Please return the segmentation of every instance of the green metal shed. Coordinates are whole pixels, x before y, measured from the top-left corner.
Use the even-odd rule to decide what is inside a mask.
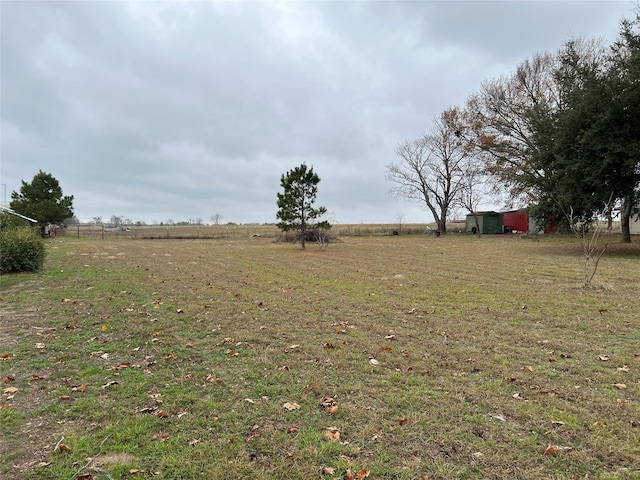
[[[496,234],[503,233],[502,214],[494,211],[489,211],[487,212],[476,212],[475,214],[477,217],[481,235],[482,234]],[[466,218],[466,232],[471,233],[475,233],[476,226],[473,214],[468,214]]]

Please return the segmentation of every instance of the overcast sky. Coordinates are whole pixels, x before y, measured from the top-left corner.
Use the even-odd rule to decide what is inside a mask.
[[[418,204],[392,198],[384,167],[395,160],[395,146],[430,130],[434,117],[450,106],[462,106],[483,81],[513,72],[519,63],[537,52],[558,50],[570,37],[602,37],[608,45],[617,37],[620,19],[634,17],[633,1],[439,2],[326,1],[322,2],[251,2],[1,1],[1,201],[43,169],[58,179],[65,195],[74,195],[74,211],[82,223],[115,215],[143,222],[177,221],[221,215],[224,223],[274,222],[281,175],[304,162],[321,176],[317,205],[325,206],[336,223],[391,223],[401,216],[404,223],[432,222],[432,216]]]

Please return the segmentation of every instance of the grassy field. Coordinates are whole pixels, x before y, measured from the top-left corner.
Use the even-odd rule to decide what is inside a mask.
[[[282,233],[275,224],[232,224],[224,225],[148,226],[131,226],[116,230],[101,225],[76,224],[67,226],[65,236],[80,238],[86,236],[106,238],[164,239],[237,239],[256,236],[274,238],[282,237]],[[330,232],[331,236],[358,236],[389,235],[394,231],[404,234],[425,234],[429,226],[425,224],[390,224],[343,224],[332,225]],[[464,228],[464,224],[450,224],[451,231],[461,232]]]
[[[265,237],[204,240],[77,239],[70,235],[48,240],[48,261],[42,274],[1,277],[0,364],[0,479],[140,478],[191,479],[319,479],[520,478],[525,479],[640,478],[640,245],[611,245],[589,290],[581,289],[583,261],[578,241],[564,237],[531,240],[512,236],[349,236],[321,251],[313,244],[306,250]]]

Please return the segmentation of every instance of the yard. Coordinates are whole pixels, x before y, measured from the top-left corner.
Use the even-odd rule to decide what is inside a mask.
[[[611,244],[589,289],[581,289],[583,261],[580,243],[568,237],[546,237],[536,241],[516,236],[347,236],[323,251],[311,245],[305,250],[264,237],[179,240],[75,237],[69,236],[47,240],[49,255],[45,270],[37,275],[6,276],[0,280],[1,478],[43,479],[350,478],[400,479],[437,478],[640,478],[640,244]]]

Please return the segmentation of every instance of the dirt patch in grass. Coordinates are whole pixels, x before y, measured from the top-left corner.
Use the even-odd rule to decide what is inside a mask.
[[[120,452],[113,452],[106,454],[102,454],[96,457],[89,465],[89,467],[105,467],[117,465],[125,465],[134,463],[140,461],[137,457],[131,454]]]

